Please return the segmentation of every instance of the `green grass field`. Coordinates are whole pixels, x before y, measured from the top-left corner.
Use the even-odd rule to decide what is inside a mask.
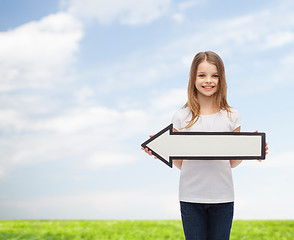
[[[0,221],[0,239],[3,240],[99,240],[109,239],[114,240],[150,240],[154,239],[179,240],[184,240],[181,221],[177,220],[168,220],[156,221],[148,220],[144,221],[134,220],[125,221],[77,220],[59,220],[53,221],[49,220],[39,221],[17,221]],[[294,221],[279,220],[263,221],[234,220],[232,229],[231,240],[247,240],[251,239],[258,240],[294,240]]]

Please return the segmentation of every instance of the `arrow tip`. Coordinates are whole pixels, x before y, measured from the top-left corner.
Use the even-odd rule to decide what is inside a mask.
[[[143,143],[140,145],[144,148],[149,148],[147,149],[151,150],[152,155],[156,156],[156,157],[167,165],[171,168],[173,167],[172,161],[169,156],[164,157],[159,154],[155,151],[149,146],[148,145],[156,139],[167,132],[168,130],[169,132],[169,136],[172,132],[173,128],[173,124],[171,124],[159,132]]]

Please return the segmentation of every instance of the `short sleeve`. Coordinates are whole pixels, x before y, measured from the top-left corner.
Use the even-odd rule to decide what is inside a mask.
[[[239,112],[235,109],[231,109],[232,115],[232,131],[241,126],[241,118]]]
[[[177,111],[174,115],[172,119],[173,127],[174,128],[179,131],[180,131],[181,127],[181,118],[180,111]]]

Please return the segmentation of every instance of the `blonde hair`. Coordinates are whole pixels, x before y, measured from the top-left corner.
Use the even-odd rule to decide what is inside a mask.
[[[224,65],[222,59],[216,53],[209,51],[201,52],[196,54],[192,62],[190,70],[190,74],[188,86],[188,99],[187,103],[182,107],[184,108],[189,107],[191,111],[192,117],[185,128],[188,128],[195,124],[199,118],[200,114],[200,105],[197,96],[197,90],[195,84],[197,74],[197,70],[200,63],[206,61],[216,66],[218,73],[219,79],[217,92],[213,95],[215,104],[219,110],[226,110],[229,115],[230,111],[230,107],[227,102],[227,86],[226,82]]]

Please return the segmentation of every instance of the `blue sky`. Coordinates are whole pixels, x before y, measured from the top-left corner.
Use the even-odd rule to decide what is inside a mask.
[[[140,150],[140,144],[146,140],[150,134],[155,133],[169,124],[175,111],[184,105],[191,61],[197,52],[208,50],[216,51],[223,59],[226,70],[229,104],[238,110],[242,118],[242,131],[266,131],[270,153],[265,162],[245,161],[233,171],[236,199],[235,219],[294,219],[294,209],[288,207],[294,202],[293,181],[294,153],[292,136],[294,132],[292,121],[294,104],[293,97],[294,31],[293,2],[289,0],[275,1],[214,1],[204,0],[188,1],[154,0],[150,1],[84,0],[38,1],[0,0],[0,189],[0,219],[179,219],[178,188],[179,172],[148,156]]]

